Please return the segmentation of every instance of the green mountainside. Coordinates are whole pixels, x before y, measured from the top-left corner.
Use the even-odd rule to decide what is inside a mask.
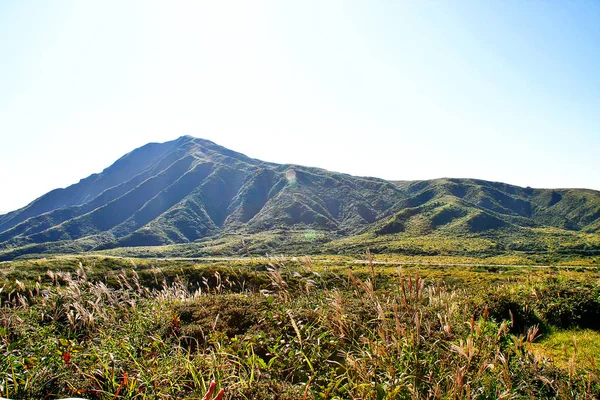
[[[493,242],[498,251],[517,250],[545,251],[567,243],[570,250],[594,252],[600,249],[600,192],[582,189],[535,189],[473,179],[440,179],[425,181],[387,181],[375,178],[359,177],[296,165],[282,165],[255,160],[206,140],[185,136],[171,142],[147,144],[125,155],[99,174],[94,174],[67,188],[53,190],[23,208],[0,216],[0,261],[27,254],[77,252],[126,247],[203,243],[209,238],[215,239],[240,235],[251,240],[271,232],[274,238],[266,249],[286,251],[288,240],[296,232],[318,232],[331,251],[338,252],[361,243],[374,245],[385,243],[387,251],[405,251],[392,243],[429,239],[439,242],[460,239],[465,243],[484,239]],[[419,251],[418,244],[411,251]],[[548,242],[548,237],[559,238]]]

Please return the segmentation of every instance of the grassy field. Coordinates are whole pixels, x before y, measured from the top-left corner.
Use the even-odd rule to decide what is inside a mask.
[[[597,361],[600,338],[600,272],[596,267],[599,260],[591,258],[545,266],[523,257],[408,256],[372,254],[302,257],[182,259],[121,258],[105,254],[0,262],[1,297],[0,324],[0,395],[13,399],[52,398],[74,396],[95,399],[200,399],[212,380],[226,390],[226,399],[517,399],[544,398],[591,399],[600,397],[600,379]]]
[[[480,232],[476,234],[456,231],[415,233],[411,231],[383,235],[368,233],[346,236],[330,231],[290,228],[254,233],[226,233],[201,239],[188,243],[161,245],[110,248],[103,245],[107,237],[89,237],[43,244],[30,243],[22,246],[14,244],[0,244],[0,261],[20,259],[36,259],[63,254],[80,254],[140,258],[167,258],[244,257],[248,255],[305,254],[321,258],[336,255],[358,258],[368,249],[379,256],[388,255],[398,260],[418,260],[422,258],[439,258],[452,263],[465,259],[472,263],[489,263],[541,265],[600,265],[600,234],[547,228],[515,229],[508,232],[498,231]]]

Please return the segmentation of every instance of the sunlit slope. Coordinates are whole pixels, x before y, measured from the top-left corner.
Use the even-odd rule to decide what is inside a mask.
[[[479,232],[501,229],[536,227],[554,227],[573,231],[598,232],[600,217],[600,192],[582,189],[539,189],[525,188],[501,183],[470,179],[438,179],[429,181],[403,182],[398,184],[407,197],[396,205],[393,216],[377,224],[376,231],[380,234],[404,232],[412,230],[423,233],[439,230],[450,233]]]

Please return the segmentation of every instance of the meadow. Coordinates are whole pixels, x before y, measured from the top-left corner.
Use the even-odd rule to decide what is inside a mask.
[[[482,258],[429,256],[365,255],[188,259],[123,258],[105,254],[57,257],[0,263],[0,354],[0,396],[15,399],[78,397],[93,399],[201,399],[213,379],[229,399],[515,399],[546,398],[591,399],[600,397],[600,379],[598,366],[600,338],[600,275],[597,258],[559,260],[549,265],[535,265],[532,258],[511,256]]]

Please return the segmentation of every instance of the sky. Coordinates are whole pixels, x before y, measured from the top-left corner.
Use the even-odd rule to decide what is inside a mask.
[[[20,208],[51,189],[67,186],[104,169],[126,153],[149,142],[165,142],[186,134],[207,139],[249,156],[271,162],[301,164],[356,175],[398,180],[432,179],[441,177],[476,178],[534,187],[600,189],[600,2],[595,0],[559,1],[513,0],[317,1],[156,1],[0,0],[0,213]]]

